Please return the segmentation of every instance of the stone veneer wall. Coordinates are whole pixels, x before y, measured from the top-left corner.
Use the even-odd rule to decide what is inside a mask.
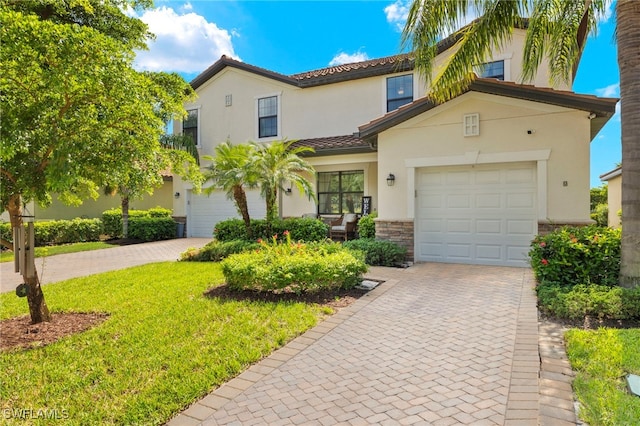
[[[387,220],[375,218],[376,239],[390,241],[406,248],[407,249],[406,260],[414,262],[414,223],[413,219],[399,220]]]
[[[538,221],[538,234],[545,235],[553,231],[561,228],[566,226],[575,227],[581,227],[591,225],[595,223],[594,221],[588,222],[558,222]]]

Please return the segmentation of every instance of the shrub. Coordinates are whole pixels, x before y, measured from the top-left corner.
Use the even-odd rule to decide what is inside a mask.
[[[98,219],[81,219],[77,218],[72,220],[42,221],[34,223],[35,245],[40,246],[81,242],[99,241],[102,230],[102,222]],[[0,225],[0,231],[2,238],[9,242],[13,242],[13,235],[10,222],[5,222]]]
[[[123,236],[122,231],[122,211],[121,207],[107,210],[102,213],[102,220],[105,234],[113,238],[120,238]],[[161,207],[158,207],[147,210],[129,210],[129,218],[130,228],[132,219],[144,217],[163,218],[171,218],[172,211]],[[130,238],[137,238],[139,237],[134,237],[130,234]],[[175,237],[175,228],[172,236]]]
[[[529,255],[534,273],[538,282],[551,282],[569,286],[592,283],[610,286],[617,286],[620,264],[620,230],[593,226],[579,228],[573,227],[566,227],[555,231],[543,236],[537,236],[532,242]]]
[[[608,226],[608,204],[598,204],[595,208],[590,214],[591,219],[595,221],[597,226]]]
[[[320,220],[311,218],[289,218],[284,220],[276,220],[272,225],[271,233],[267,233],[267,228],[266,221],[262,219],[251,219],[252,239],[247,236],[246,229],[243,221],[239,219],[231,219],[223,221],[217,223],[214,232],[214,238],[221,242],[237,240],[256,241],[259,239],[265,240],[270,239],[273,235],[277,235],[282,239],[285,231],[290,232],[290,238],[295,241],[321,241],[327,238],[328,226]]]
[[[358,223],[358,231],[360,238],[371,239],[375,239],[375,222],[374,220],[377,216],[377,212],[374,212],[366,216],[361,217]]]
[[[275,292],[292,291],[297,293],[310,292],[323,289],[340,288],[351,288],[360,282],[361,276],[368,269],[360,255],[334,243],[317,243],[309,245],[302,243],[293,243],[288,232],[285,241],[280,243],[273,238],[269,243],[262,241],[260,248],[255,251],[231,255],[222,262],[222,271],[230,288],[238,290],[271,291]]]
[[[200,249],[191,248],[181,254],[179,261],[210,261],[217,262],[222,260],[232,254],[236,254],[246,251],[259,249],[260,245],[257,243],[253,243],[242,240],[236,240],[223,242],[214,240]]]
[[[144,241],[155,241],[175,238],[176,234],[176,223],[171,217],[135,217],[129,219],[128,235],[130,238],[137,239]]]
[[[620,287],[612,287],[593,284],[587,285],[581,284],[570,287],[560,285],[556,283],[544,283],[537,286],[536,290],[538,294],[538,303],[541,310],[550,315],[562,318],[575,319],[582,319],[589,315],[601,319],[625,320],[630,319],[640,319],[640,288],[628,289]]]
[[[394,266],[404,261],[406,253],[406,249],[390,241],[368,239],[360,238],[362,239],[351,240],[343,243],[344,247],[355,250],[362,251],[365,256],[365,261],[368,265],[387,266]]]

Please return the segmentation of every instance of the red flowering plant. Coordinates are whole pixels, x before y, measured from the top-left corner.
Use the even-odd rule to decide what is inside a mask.
[[[598,284],[613,286],[617,284],[620,264],[620,230],[593,226],[585,227],[564,227],[545,235],[539,235],[535,237],[530,246],[529,256],[534,274],[538,282],[555,283],[562,286],[573,286],[579,284]]]

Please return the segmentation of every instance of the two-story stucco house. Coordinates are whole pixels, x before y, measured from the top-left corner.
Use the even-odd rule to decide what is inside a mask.
[[[519,84],[524,31],[516,29],[512,42],[494,54],[491,62],[478,67],[478,80],[463,94],[444,104],[434,105],[425,98],[428,89],[409,55],[393,56],[290,75],[285,75],[223,57],[191,81],[199,99],[186,106],[190,118],[176,125],[176,131],[193,134],[203,155],[213,155],[215,145],[227,140],[236,143],[251,141],[263,143],[285,138],[316,149],[307,159],[317,170],[311,181],[315,183],[316,200],[298,195],[295,188],[280,198],[282,216],[301,216],[312,211],[322,215],[338,215],[352,210],[360,213],[362,196],[371,197],[371,207],[379,213],[376,223],[377,237],[405,244],[412,260],[500,265],[525,266],[528,247],[535,234],[558,224],[581,224],[589,222],[589,167],[590,141],[613,114],[617,100],[572,93],[569,87],[549,87],[547,70],[544,63],[535,82],[525,85]],[[188,236],[211,236],[216,222],[238,215],[233,205],[221,192],[210,196],[193,194],[188,185],[176,180],[173,191],[186,195],[174,201],[174,214],[186,216]],[[264,216],[264,203],[255,192],[249,196],[251,217]],[[441,41],[436,65],[450,54],[452,40]]]

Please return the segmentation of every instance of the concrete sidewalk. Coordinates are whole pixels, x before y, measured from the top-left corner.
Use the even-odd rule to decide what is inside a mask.
[[[281,425],[298,424],[329,425],[413,424],[432,425],[575,425],[571,391],[553,388],[548,381],[539,386],[540,360],[537,310],[532,275],[529,269],[440,264],[418,264],[408,269],[372,268],[369,277],[386,279],[385,283],[225,384],[170,421],[169,426],[214,425]]]
[[[43,285],[50,283],[77,277],[83,276],[155,262],[177,260],[180,254],[190,247],[201,247],[210,242],[211,238],[182,238],[176,239],[116,247],[100,250],[88,251],[41,258],[36,258],[36,268]],[[14,262],[5,262],[0,264],[0,293],[14,291],[17,285],[23,282],[20,275],[14,272]]]

